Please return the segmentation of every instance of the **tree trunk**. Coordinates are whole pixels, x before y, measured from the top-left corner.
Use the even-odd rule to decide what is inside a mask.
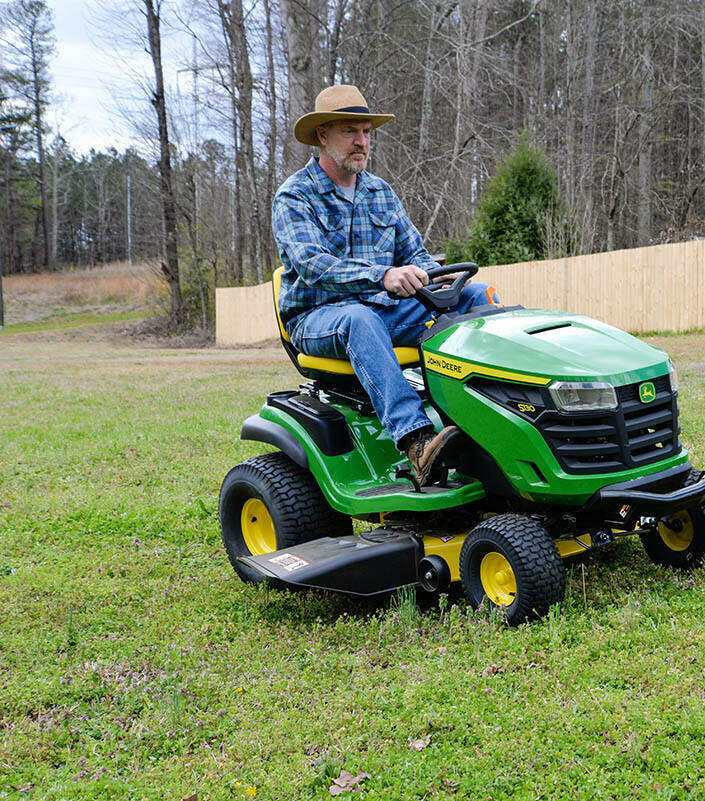
[[[266,197],[265,208],[268,212],[271,208],[276,187],[276,155],[278,138],[277,111],[276,77],[274,61],[274,44],[271,20],[271,7],[270,0],[264,0],[267,49],[267,74],[269,121],[269,132],[267,140],[268,150],[267,159]],[[269,226],[264,227],[267,232],[264,245],[267,252],[268,260],[271,261],[271,247],[272,239],[269,233]]]
[[[169,286],[171,298],[171,323],[176,326],[181,326],[183,322],[183,303],[179,278],[176,220],[176,208],[173,188],[168,129],[161,54],[160,22],[161,0],[143,0],[145,5],[148,29],[149,49],[155,72],[155,89],[151,102],[155,109],[158,121],[160,157],[159,161],[160,189],[165,240],[166,262],[161,264]]]
[[[291,127],[300,116],[313,110],[314,79],[313,72],[313,22],[309,6],[310,0],[280,0],[281,13],[284,20],[288,53],[288,120]],[[303,167],[309,155],[309,146],[296,141],[291,132],[286,141],[284,167],[287,174]]]
[[[652,155],[651,130],[653,83],[653,70],[651,60],[651,47],[649,25],[649,7],[645,10],[643,46],[642,53],[641,73],[639,135],[638,180],[637,246],[644,246],[649,244],[651,231],[651,173]]]
[[[327,85],[334,85],[336,77],[338,60],[338,49],[340,40],[342,25],[348,0],[336,0],[334,21],[333,28],[330,34],[328,43]]]
[[[33,16],[30,34],[30,51],[32,75],[32,87],[36,132],[36,141],[39,171],[42,228],[44,249],[42,261],[44,269],[48,269],[50,265],[49,214],[46,180],[46,168],[42,129],[43,123],[41,92],[41,85],[39,77],[39,57],[36,47],[35,36],[37,17]]]
[[[429,26],[425,57],[423,64],[423,85],[420,105],[421,109],[414,174],[411,182],[415,184],[415,179],[423,161],[429,144],[429,128],[432,112],[434,42],[437,24],[437,14],[440,15],[440,8],[439,4],[434,4]]]
[[[705,164],[705,3],[701,3],[700,34],[701,77],[701,110],[702,116],[701,120],[702,132],[701,157],[701,170]]]
[[[517,29],[517,34],[513,50],[513,107],[514,129],[517,133],[523,129],[523,102],[522,79],[522,54],[525,38],[525,33],[522,26]],[[524,7],[523,0],[517,0],[516,16],[517,20],[524,16]]]
[[[253,80],[251,71],[242,4],[242,0],[218,0],[218,7],[228,50],[229,61],[232,65],[231,74],[236,80],[231,92],[234,103],[233,112],[239,117],[240,139],[240,150],[244,164],[244,171],[248,192],[248,199],[250,240],[253,245],[250,258],[254,258],[256,278],[259,284],[264,280],[262,252],[263,231],[260,216],[254,157],[254,149],[252,119],[252,106]]]
[[[11,274],[19,271],[20,267],[16,260],[17,240],[15,217],[13,210],[16,206],[13,188],[12,177],[12,167],[15,156],[13,144],[11,144],[6,151],[5,170],[6,218],[7,237],[6,252],[4,256],[7,266],[7,273]]]
[[[198,192],[194,170],[190,168],[187,175],[188,194],[190,202],[190,209],[182,213],[186,220],[194,266],[196,271],[201,311],[201,327],[203,331],[208,331],[208,321],[205,285],[203,273],[198,231],[198,218],[197,214],[198,202]]]
[[[576,70],[576,35],[573,14],[573,5],[572,0],[568,0],[567,5],[566,38],[566,76],[565,80],[566,86],[565,92],[566,136],[565,146],[566,162],[566,187],[567,201],[570,208],[575,208],[575,150],[576,112],[574,98],[575,93],[573,87]]]
[[[50,264],[55,264],[56,260],[58,235],[58,186],[61,150],[58,146],[57,151],[54,155],[52,166],[52,193],[51,210],[52,214],[51,237]]]
[[[599,38],[597,20],[597,0],[589,0],[587,15],[587,28],[585,37],[586,49],[584,62],[582,140],[580,172],[580,193],[582,197],[581,204],[583,208],[581,231],[580,253],[592,252],[593,244],[593,203],[595,127],[594,115],[595,109],[594,88],[597,50]]]

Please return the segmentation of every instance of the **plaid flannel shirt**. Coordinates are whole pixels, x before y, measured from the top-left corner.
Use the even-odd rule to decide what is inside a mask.
[[[288,178],[277,191],[273,202],[272,219],[273,232],[285,270],[282,276],[279,304],[281,318],[288,331],[293,330],[295,318],[323,304],[352,301],[383,305],[396,305],[399,301],[389,297],[381,284],[383,276],[390,267],[413,264],[427,270],[436,264],[423,245],[422,239],[393,190],[385,181],[365,171],[358,174],[354,202],[350,201],[319,165],[317,159],[311,158],[305,167]]]

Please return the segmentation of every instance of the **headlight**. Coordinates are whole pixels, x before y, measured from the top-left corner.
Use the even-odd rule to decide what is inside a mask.
[[[668,362],[669,368],[669,374],[672,393],[678,392],[678,377],[676,369],[672,361],[669,358]]]
[[[616,409],[618,405],[614,387],[610,384],[603,382],[556,382],[550,386],[550,394],[557,408],[568,412],[585,411],[603,411]]]

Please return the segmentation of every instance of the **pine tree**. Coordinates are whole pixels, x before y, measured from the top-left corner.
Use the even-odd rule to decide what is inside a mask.
[[[7,33],[3,41],[3,51],[6,83],[17,99],[24,104],[32,119],[36,148],[41,206],[41,223],[43,238],[43,248],[42,263],[45,268],[49,266],[50,257],[49,216],[46,175],[46,162],[44,142],[44,115],[49,87],[48,65],[55,48],[53,16],[44,0],[13,0],[0,9]]]
[[[545,154],[524,135],[517,147],[499,166],[481,199],[465,240],[448,242],[446,248],[447,262],[474,261],[480,265],[505,264],[565,255],[573,251],[575,238],[567,210],[559,195],[556,176]]]

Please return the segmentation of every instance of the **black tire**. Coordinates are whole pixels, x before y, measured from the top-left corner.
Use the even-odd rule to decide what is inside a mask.
[[[658,531],[641,534],[640,539],[647,554],[654,563],[664,566],[685,570],[693,569],[702,564],[705,556],[705,508],[701,506],[679,512],[658,521]],[[703,476],[703,471],[691,470],[683,486],[688,486],[698,482]]]
[[[471,530],[461,549],[459,567],[464,594],[476,610],[486,596],[490,604],[501,610],[509,625],[514,626],[545,615],[552,605],[562,600],[565,592],[566,576],[564,565],[546,529],[534,519],[515,514],[502,514],[483,521]],[[505,593],[503,604],[501,594],[496,597],[499,602],[493,600],[483,583],[482,575],[488,576],[483,564],[490,567],[496,562],[505,566],[504,559],[512,570],[508,580],[512,588]],[[486,556],[491,561],[482,563]],[[506,566],[501,570],[506,574]]]
[[[257,508],[262,509],[258,502],[263,503],[270,518],[276,543],[265,543],[256,553],[264,553],[289,547],[321,537],[346,535],[352,533],[352,522],[350,518],[332,509],[327,502],[311,473],[298,465],[282,452],[274,452],[250,458],[229,471],[221,486],[219,502],[219,515],[222,537],[228,557],[235,571],[243,581],[257,583],[262,581],[262,576],[237,560],[239,556],[253,555],[245,539],[242,526],[243,509],[248,501]]]

